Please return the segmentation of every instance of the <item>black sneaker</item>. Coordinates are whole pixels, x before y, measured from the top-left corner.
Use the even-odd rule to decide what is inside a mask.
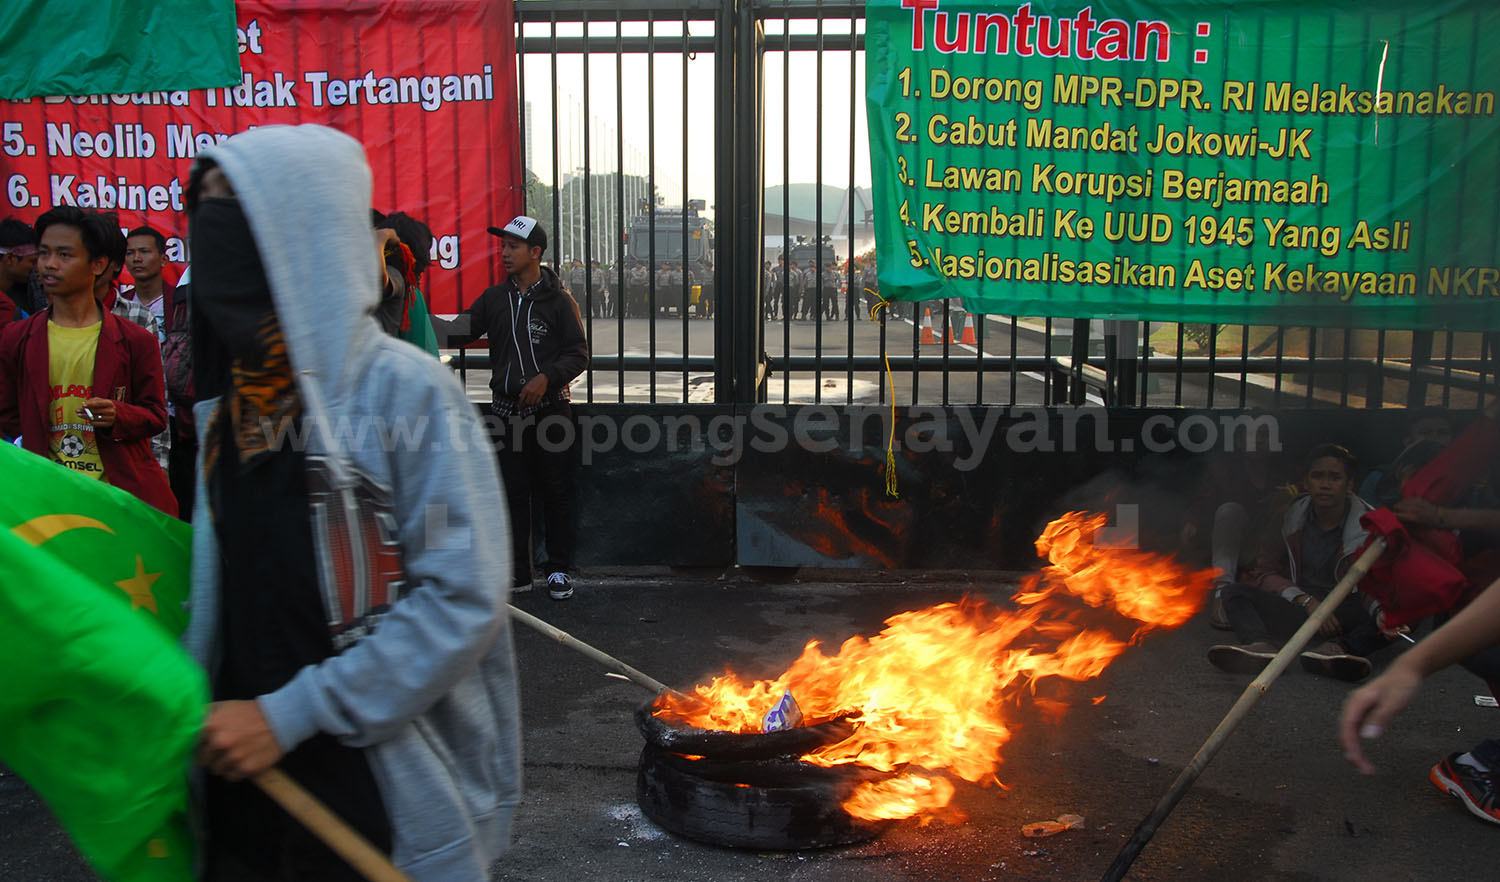
[[[1474,766],[1458,761],[1461,754],[1453,753],[1432,768],[1429,777],[1433,784],[1460,800],[1473,815],[1492,823],[1500,824],[1500,807],[1496,801],[1497,776],[1493,770],[1481,770]]]
[[[573,586],[571,578],[565,573],[555,572],[548,576],[547,582],[550,599],[559,601],[568,599],[573,596]]]
[[[1348,682],[1358,682],[1368,677],[1372,670],[1372,665],[1366,658],[1350,653],[1335,641],[1326,641],[1318,646],[1303,652],[1301,658],[1303,668],[1310,672],[1325,675]]]
[[[1246,644],[1223,644],[1210,647],[1207,654],[1208,660],[1215,666],[1227,672],[1241,674],[1258,674],[1276,655],[1278,648],[1270,643],[1262,641]]]
[[[526,579],[518,577],[513,580],[511,591],[512,594],[526,593],[533,590],[533,583],[530,578]]]

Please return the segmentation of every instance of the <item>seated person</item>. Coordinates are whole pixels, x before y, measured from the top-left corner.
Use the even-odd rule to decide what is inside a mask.
[[[1426,407],[1418,410],[1411,418],[1402,440],[1401,453],[1394,462],[1374,467],[1360,484],[1358,493],[1364,500],[1375,506],[1390,506],[1401,498],[1400,487],[1410,473],[1401,476],[1402,466],[1410,463],[1410,453],[1419,444],[1425,449],[1435,444],[1438,450],[1447,446],[1453,438],[1452,420],[1447,411],[1438,407]]]
[[[1400,499],[1391,509],[1409,528],[1456,532],[1461,544],[1461,568],[1470,586],[1452,610],[1434,616],[1436,625],[1442,626],[1468,604],[1470,599],[1500,578],[1500,508],[1490,495],[1489,479],[1500,439],[1495,421],[1500,412],[1500,400],[1496,401],[1449,446],[1435,450],[1430,462],[1418,463],[1419,468],[1400,475]],[[1494,794],[1494,775],[1500,768],[1500,740],[1487,739],[1466,752],[1453,754],[1434,766],[1428,778],[1439,788],[1462,800],[1471,812],[1484,819],[1500,824],[1500,806]],[[1453,659],[1485,682],[1491,694],[1500,698],[1500,645],[1490,645],[1468,654],[1456,654]]]
[[[1500,534],[1500,501],[1495,498],[1490,478],[1500,446],[1500,429],[1495,422],[1500,413],[1500,399],[1495,401],[1451,443],[1444,441],[1440,447],[1429,441],[1419,441],[1402,454],[1409,462],[1398,461],[1394,477],[1398,492],[1386,503],[1407,526],[1457,531],[1467,565],[1482,557],[1494,558]],[[1482,572],[1469,572],[1477,591],[1500,575],[1500,567],[1489,566]]]
[[[1189,503],[1179,537],[1182,553],[1197,561],[1205,550],[1212,565],[1220,571],[1209,604],[1209,624],[1220,630],[1230,630],[1223,606],[1222,589],[1254,564],[1260,537],[1276,522],[1289,499],[1276,452],[1280,446],[1274,441],[1265,416],[1256,419],[1253,436],[1248,430],[1252,426],[1243,426],[1235,432],[1233,448],[1208,459],[1200,477],[1195,482],[1196,491]],[[1212,532],[1204,538],[1200,532],[1200,525],[1209,524]],[[1202,548],[1202,538],[1209,540],[1207,549]]]
[[[1306,493],[1291,501],[1282,520],[1279,541],[1262,548],[1256,564],[1243,580],[1222,589],[1225,612],[1239,643],[1215,645],[1207,651],[1210,663],[1232,673],[1256,673],[1277,654],[1281,642],[1290,637],[1317,609],[1346,571],[1368,537],[1358,519],[1371,508],[1353,493],[1355,460],[1345,447],[1324,443],[1310,451],[1303,486]],[[1356,590],[1327,618],[1319,632],[1324,641],[1302,653],[1302,664],[1307,670],[1349,681],[1363,680],[1373,669],[1366,656],[1391,642],[1381,630],[1377,605]]]

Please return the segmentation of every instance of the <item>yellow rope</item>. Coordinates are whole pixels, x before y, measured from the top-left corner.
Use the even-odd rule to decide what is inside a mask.
[[[889,498],[899,498],[894,450],[894,440],[896,429],[896,411],[894,382],[887,354],[882,346],[882,357],[885,375],[888,383],[891,414],[887,451],[885,479],[886,486],[885,491]],[[864,287],[864,291],[874,297],[876,302],[870,307],[870,321],[874,322],[878,321],[879,312],[889,306],[889,302],[880,293]]]

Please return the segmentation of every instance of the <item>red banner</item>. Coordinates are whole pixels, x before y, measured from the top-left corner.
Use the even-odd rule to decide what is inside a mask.
[[[182,269],[187,259],[183,197],[193,156],[211,144],[258,125],[317,123],[337,128],[363,142],[374,176],[373,206],[384,212],[401,210],[426,222],[434,231],[433,261],[422,286],[434,313],[451,313],[473,300],[502,273],[489,225],[502,225],[521,210],[522,158],[515,85],[515,38],[511,3],[488,0],[316,0],[243,0],[237,4],[242,82],[235,88],[0,102],[0,180],[8,213],[30,221],[51,206],[64,204],[118,210],[123,227],[150,224],[169,236],[167,259]]]

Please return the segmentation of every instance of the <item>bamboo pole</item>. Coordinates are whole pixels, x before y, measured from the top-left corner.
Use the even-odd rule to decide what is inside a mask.
[[[668,693],[681,697],[681,693],[618,659],[580,640],[544,621],[512,605],[508,605],[512,618],[542,633],[567,647],[575,650],[656,694]]]
[[[412,882],[390,860],[361,835],[304,788],[274,766],[252,777],[253,782],[293,817],[316,836],[370,882]]]
[[[1318,631],[1322,624],[1348,595],[1386,548],[1385,540],[1377,537],[1354,563],[1316,610],[1251,683],[1149,815],[1142,821],[1101,878],[1101,882],[1120,882],[1158,828],[1193,784],[1229,736],[1259,699]]]
[[[343,858],[358,872],[371,882],[410,882],[409,878],[392,864],[387,857],[298,783],[275,767],[253,776],[253,782],[293,817]],[[621,676],[658,694],[666,693],[681,694],[657,680],[513,605],[507,605],[513,618],[604,665]]]

